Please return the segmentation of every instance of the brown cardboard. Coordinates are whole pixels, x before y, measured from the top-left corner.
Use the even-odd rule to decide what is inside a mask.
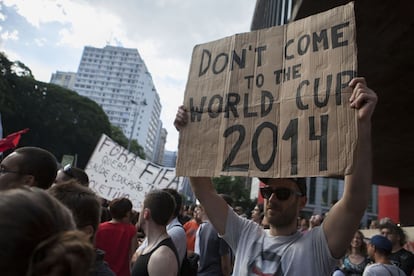
[[[189,113],[189,124],[180,131],[179,151],[176,170],[177,175],[194,176],[210,176],[229,175],[279,177],[325,176],[350,174],[357,139],[356,112],[349,107],[348,100],[352,91],[346,85],[356,73],[357,61],[353,2],[343,6],[282,26],[236,35],[194,47],[185,95],[184,104]],[[317,101],[313,95],[314,82],[319,83]],[[329,89],[329,99],[325,102],[325,92]],[[283,70],[287,73],[285,78],[280,74]],[[202,112],[200,107],[203,101],[204,105]]]

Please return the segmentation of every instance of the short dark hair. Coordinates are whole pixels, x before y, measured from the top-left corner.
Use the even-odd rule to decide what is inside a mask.
[[[170,188],[165,188],[162,190],[167,192],[174,198],[176,206],[173,213],[174,217],[178,217],[179,213],[180,214],[182,203],[182,197],[177,191],[177,190]]]
[[[48,192],[62,203],[71,210],[78,229],[90,225],[92,226],[96,233],[99,223],[100,223],[101,209],[100,201],[94,192],[90,189],[80,184],[75,180],[71,180],[51,187]]]
[[[109,210],[112,217],[112,218],[120,220],[121,219],[127,216],[128,213],[131,212],[133,206],[131,201],[127,198],[123,197],[124,198],[117,198],[113,200],[109,203]]]
[[[63,173],[68,177],[63,178],[66,180],[72,179],[76,179],[81,185],[88,187],[89,185],[89,178],[86,172],[83,170],[79,168],[71,166],[70,164],[69,164],[60,169],[64,172]]]
[[[176,206],[175,201],[172,195],[166,191],[162,190],[154,190],[147,194],[144,200],[143,207],[148,208],[151,212],[151,217],[153,221],[159,225],[166,226],[169,222],[173,214],[173,210],[175,210]]]
[[[21,187],[21,188],[4,191],[0,193],[0,239],[1,253],[0,270],[6,275],[25,275],[29,265],[30,258],[35,251],[39,244],[62,232],[75,229],[75,224],[69,210],[55,198],[43,190],[35,187]]]
[[[48,151],[44,149],[37,147],[22,147],[15,150],[14,152],[19,155],[23,156],[23,162],[19,164],[19,171],[23,172],[27,174],[33,175],[37,183],[37,187],[44,189],[48,189],[53,183],[56,177],[57,171],[57,161],[54,155]]]
[[[379,225],[378,229],[387,229],[393,234],[395,234],[399,236],[400,240],[399,242],[402,247],[407,241],[407,238],[405,233],[403,229],[397,225],[391,222],[386,222],[384,223]]]
[[[296,183],[303,197],[307,195],[307,191],[306,178],[302,177],[303,178],[286,178]],[[260,177],[259,180],[264,183],[267,184],[273,178],[264,178]]]

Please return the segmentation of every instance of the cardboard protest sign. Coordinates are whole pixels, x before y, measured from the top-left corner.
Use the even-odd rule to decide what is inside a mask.
[[[183,183],[183,177],[177,177],[174,168],[163,167],[153,163],[143,160],[116,143],[107,136],[103,134],[100,139],[87,165],[85,170],[89,177],[90,181],[89,187],[102,197],[109,200],[120,197],[128,197],[132,202],[135,210],[139,210],[146,194],[153,189],[172,188],[181,191]]]
[[[198,176],[240,175],[245,176],[288,177],[342,175],[350,173],[357,139],[356,111],[350,108],[348,100],[353,90],[346,85],[356,74],[357,61],[355,35],[355,24],[353,3],[282,26],[239,34],[194,47],[185,95],[184,104],[189,114],[189,124],[180,131],[179,153],[177,163],[177,175]]]

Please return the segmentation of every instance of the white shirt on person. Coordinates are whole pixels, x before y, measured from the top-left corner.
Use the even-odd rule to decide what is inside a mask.
[[[317,227],[311,230],[305,235],[299,232],[289,236],[272,236],[259,225],[250,220],[242,218],[229,209],[226,224],[226,231],[222,238],[229,244],[235,254],[235,261],[233,275],[276,275],[280,276],[315,275],[330,275],[339,261],[332,257],[322,227]]]
[[[387,264],[376,263],[369,265],[364,269],[363,276],[406,276],[405,272],[396,266],[391,264]]]

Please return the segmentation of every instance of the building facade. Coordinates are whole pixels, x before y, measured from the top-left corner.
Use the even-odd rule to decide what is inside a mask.
[[[50,83],[52,83],[68,89],[73,90],[74,88],[76,77],[76,73],[74,72],[68,72],[56,71],[56,73],[52,73]]]
[[[160,102],[160,98],[154,85],[151,75],[148,71],[146,66],[137,49],[109,46],[102,48],[88,47],[87,45],[84,49],[76,75],[76,79],[73,88],[74,91],[93,100],[100,105],[107,115],[111,123],[121,129],[127,138],[131,140],[136,140],[144,149],[147,160],[153,161],[154,154],[156,150],[157,142],[161,124],[160,116],[162,107]]]
[[[163,159],[162,166],[167,167],[171,167],[175,168],[176,164],[177,156],[177,152],[175,151],[165,151],[164,154]]]

